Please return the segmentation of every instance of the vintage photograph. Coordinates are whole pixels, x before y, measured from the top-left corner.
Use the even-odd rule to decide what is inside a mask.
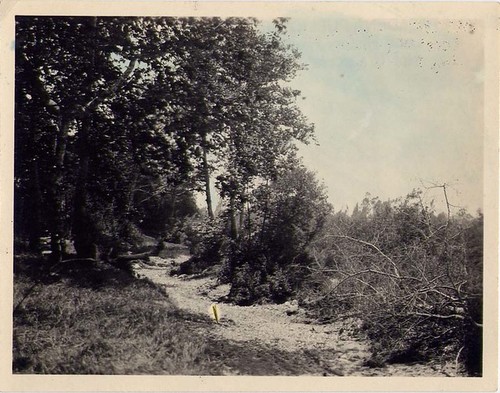
[[[482,378],[484,367],[484,285],[486,24],[479,18],[431,16],[381,17],[316,9],[312,6],[277,14],[215,14],[107,15],[15,14],[14,58],[12,375],[318,376],[325,377],[403,377]]]

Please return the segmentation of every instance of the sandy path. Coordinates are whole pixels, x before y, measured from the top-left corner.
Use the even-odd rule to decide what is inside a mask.
[[[178,257],[175,261],[152,257],[152,262],[165,266],[160,268],[145,266],[135,268],[138,275],[146,277],[165,288],[170,298],[178,308],[189,312],[209,315],[210,305],[217,303],[220,313],[220,324],[214,324],[211,332],[215,337],[237,342],[254,343],[286,351],[301,351],[317,350],[336,355],[317,360],[327,370],[334,375],[357,376],[444,376],[443,372],[434,367],[419,364],[409,365],[389,365],[382,369],[364,367],[363,362],[370,357],[366,342],[351,336],[340,325],[334,324],[318,325],[304,319],[300,312],[288,316],[286,312],[295,311],[291,304],[273,305],[260,305],[245,307],[219,302],[220,298],[228,293],[229,285],[217,286],[214,277],[196,278],[169,276],[174,264],[181,262],[183,257]]]

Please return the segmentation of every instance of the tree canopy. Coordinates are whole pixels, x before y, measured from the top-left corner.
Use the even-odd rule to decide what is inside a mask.
[[[182,189],[191,192],[205,190],[209,216],[213,218],[210,180],[216,177],[221,197],[232,200],[231,209],[234,216],[249,190],[261,181],[275,177],[284,159],[294,151],[295,141],[308,142],[313,134],[313,129],[295,104],[300,92],[292,90],[285,85],[303,66],[299,61],[299,54],[282,40],[284,20],[275,21],[275,30],[264,34],[258,28],[259,22],[252,18],[140,18],[108,17],[17,17],[16,22],[16,186],[19,231],[29,233],[34,243],[46,230],[51,234],[53,255],[57,260],[62,253],[63,238],[73,237],[80,256],[95,256],[95,246],[113,243],[141,221],[140,213],[146,192],[157,196]],[[26,225],[27,211],[32,211],[36,225]]]

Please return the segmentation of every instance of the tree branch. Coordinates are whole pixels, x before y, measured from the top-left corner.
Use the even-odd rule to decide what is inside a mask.
[[[443,315],[437,314],[433,314],[418,312],[412,312],[414,313],[410,313],[410,315],[412,314],[414,315],[427,317],[431,318],[444,319],[450,319],[452,318],[464,320],[465,318],[465,316],[458,314]]]
[[[373,249],[382,256],[388,261],[390,262],[393,268],[395,276],[400,279],[400,274],[398,269],[396,263],[379,248],[375,245],[369,242],[359,239],[357,239],[347,235],[333,235],[333,236],[338,238],[342,238],[367,246]]]
[[[104,93],[91,99],[88,103],[84,105],[80,111],[80,116],[83,116],[88,109],[92,106],[96,106],[102,102],[106,98],[115,96],[118,90],[125,82],[130,76],[134,70],[137,62],[137,58],[133,58],[129,63],[128,67],[122,75],[115,82],[109,89],[108,92],[104,92]]]

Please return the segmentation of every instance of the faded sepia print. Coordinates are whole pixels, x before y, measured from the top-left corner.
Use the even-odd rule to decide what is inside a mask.
[[[338,377],[357,377],[362,389],[383,376],[393,390],[398,377],[452,381],[495,384],[496,340],[484,334],[497,329],[495,316],[484,310],[496,304],[496,260],[497,224],[497,107],[493,89],[496,61],[491,63],[492,21],[485,12],[467,13],[468,7],[449,4],[440,15],[425,8],[366,4],[364,9],[315,3],[289,7],[260,3],[215,8],[194,3],[181,6],[179,12],[133,8],[129,14],[110,7],[104,12],[10,12],[12,76],[13,167],[9,185],[13,198],[10,262],[13,266],[9,365],[12,376],[74,375],[213,376],[281,376],[322,377],[320,385],[301,386],[303,390],[336,390]]]

